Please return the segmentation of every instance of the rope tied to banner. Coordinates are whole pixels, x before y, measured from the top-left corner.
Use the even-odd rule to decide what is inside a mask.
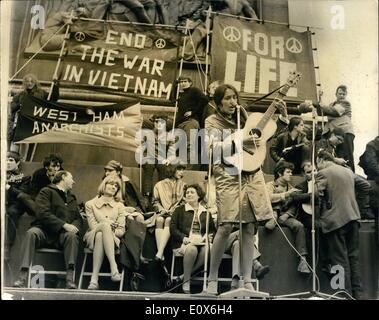
[[[39,49],[29,60],[25,62],[21,68],[11,77],[9,81],[12,81],[36,56],[44,49],[51,39],[55,36],[64,28],[69,24],[67,23],[66,23],[60,27],[56,32],[49,37],[49,38]]]

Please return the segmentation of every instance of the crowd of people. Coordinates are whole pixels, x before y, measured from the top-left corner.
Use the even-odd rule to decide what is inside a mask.
[[[355,174],[353,151],[354,133],[351,122],[351,104],[346,100],[347,88],[343,84],[336,89],[336,101],[328,105],[303,103],[298,108],[304,111],[316,110],[320,115],[328,115],[328,121],[316,142],[308,138],[304,128],[304,121],[301,116],[288,117],[285,102],[277,101],[275,106],[280,112],[280,127],[274,135],[269,154],[276,163],[273,181],[266,183],[260,167],[252,172],[242,171],[240,175],[229,175],[225,161],[212,164],[212,174],[205,183],[213,186],[204,189],[198,184],[187,185],[183,180],[184,172],[190,166],[182,164],[173,165],[168,160],[158,165],[143,165],[144,178],[142,193],[123,172],[123,166],[118,160],[111,160],[104,167],[104,175],[96,195],[81,208],[71,190],[75,181],[73,175],[63,168],[63,160],[58,154],[51,154],[44,159],[42,168],[27,177],[20,169],[21,157],[17,152],[9,151],[7,155],[6,206],[6,259],[10,258],[9,252],[14,242],[19,218],[26,212],[35,218],[23,241],[19,254],[22,260],[18,280],[13,284],[18,287],[26,287],[30,264],[38,247],[52,246],[63,250],[67,270],[66,289],[76,289],[74,270],[76,266],[80,240],[93,252],[93,271],[88,290],[97,290],[99,273],[105,254],[110,265],[112,281],[121,282],[120,270],[115,258],[115,252],[125,249],[122,244],[129,229],[137,223],[154,232],[157,248],[155,260],[165,266],[165,249],[170,248],[183,257],[182,291],[189,294],[191,275],[204,267],[204,255],[210,242],[210,264],[207,293],[211,295],[218,294],[218,273],[224,252],[233,255],[232,289],[237,288],[241,275],[245,289],[253,290],[252,273],[261,279],[270,269],[259,262],[259,253],[255,243],[255,236],[260,225],[271,231],[279,226],[288,228],[294,234],[295,246],[299,259],[297,270],[302,274],[310,274],[306,236],[311,227],[311,214],[315,215],[317,226],[327,247],[323,261],[330,266],[341,265],[345,270],[345,289],[359,300],[362,292],[359,264],[359,219],[372,218],[378,214],[379,154],[379,137],[368,143],[359,163],[367,175],[367,179]],[[177,116],[173,123],[186,132],[192,129],[228,129],[231,136],[241,124],[241,129],[250,115],[241,105],[238,91],[233,86],[219,82],[209,97],[192,86],[192,80],[182,76],[178,82],[179,95]],[[13,98],[15,113],[22,105],[22,97],[27,94],[44,96],[39,88],[25,84],[25,90]],[[155,116],[150,120],[156,133],[168,118],[164,116]],[[144,233],[134,245],[142,262],[147,260],[143,255]],[[227,148],[236,143],[236,138],[223,136],[224,140],[217,142],[219,148]],[[303,174],[304,180],[300,185],[292,186],[291,174]],[[155,168],[159,174],[159,181],[153,186],[152,179]],[[315,195],[315,206],[310,209],[312,191]],[[250,137],[242,142],[248,146],[255,138]],[[29,75],[24,82],[30,81],[38,82]],[[242,230],[238,229],[240,219]],[[240,251],[243,257],[240,265]]]

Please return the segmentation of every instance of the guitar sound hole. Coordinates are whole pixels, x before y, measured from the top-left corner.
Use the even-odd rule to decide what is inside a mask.
[[[255,139],[260,139],[262,134],[262,133],[259,129],[255,128],[254,128],[252,129],[251,129],[249,133],[251,137],[252,136]]]

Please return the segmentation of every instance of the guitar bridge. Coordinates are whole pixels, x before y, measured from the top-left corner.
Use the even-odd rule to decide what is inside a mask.
[[[244,151],[250,154],[250,155],[254,155],[254,151],[250,149],[246,148],[248,147],[243,147],[243,151]]]

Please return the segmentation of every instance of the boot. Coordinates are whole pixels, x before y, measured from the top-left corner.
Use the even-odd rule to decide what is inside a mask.
[[[239,278],[238,276],[234,276],[232,279],[231,286],[231,290],[234,290],[239,288]]]
[[[264,265],[264,266],[260,264],[256,269],[255,267],[255,273],[256,277],[258,280],[262,280],[266,274],[270,271],[270,267],[268,265]]]
[[[74,269],[69,269],[67,270],[66,279],[66,289],[77,289],[77,287],[74,280]]]
[[[27,284],[28,272],[28,270],[21,270],[19,276],[18,280],[15,282],[13,286],[15,287],[22,288],[26,288]]]

